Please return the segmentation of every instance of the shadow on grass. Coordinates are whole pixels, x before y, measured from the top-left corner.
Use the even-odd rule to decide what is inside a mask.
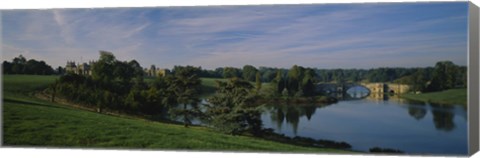
[[[14,99],[8,98],[3,98],[3,103],[7,103],[22,104],[28,105],[39,106],[49,107],[56,108],[64,109],[66,108],[62,107],[46,104],[35,102],[26,101]]]

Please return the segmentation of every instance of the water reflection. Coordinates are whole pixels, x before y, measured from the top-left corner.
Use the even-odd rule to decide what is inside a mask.
[[[356,93],[347,93],[338,96],[344,99],[335,104],[325,105],[284,104],[274,105],[266,105],[263,119],[266,128],[272,128],[277,132],[291,136],[299,136],[310,137],[316,139],[328,139],[340,141],[345,141],[353,145],[354,150],[367,150],[374,145],[389,147],[405,150],[408,153],[427,153],[431,152],[442,153],[465,153],[467,140],[466,133],[466,110],[463,106],[434,104],[402,99],[395,95],[385,94],[370,94],[365,96],[360,92],[356,91]],[[364,147],[368,149],[361,149]]]
[[[366,88],[362,86],[356,86],[349,88],[345,93],[339,92],[341,93],[333,93],[327,94],[331,97],[334,97],[339,100],[345,100],[343,101],[350,100],[355,100],[364,99],[368,97],[371,95],[369,90]]]
[[[432,114],[433,118],[433,122],[437,130],[444,131],[448,132],[455,128],[454,118],[455,114],[454,105],[445,105],[432,103],[428,103],[404,99],[396,97],[395,96],[395,101],[399,103],[406,104],[408,107],[408,114],[417,120],[420,120],[426,116],[428,108]]]
[[[427,114],[429,110],[432,115],[434,127],[438,130],[444,131],[448,132],[455,128],[455,124],[454,119],[455,114],[452,110],[452,106],[450,105],[448,106],[436,104],[428,104],[421,102],[410,101],[396,97],[390,97],[391,101],[395,100],[398,103],[405,104],[400,106],[406,106],[407,114],[416,120],[422,120]],[[276,124],[277,129],[282,129],[282,126],[286,120],[287,124],[291,125],[293,132],[296,135],[298,132],[298,124],[300,123],[301,117],[305,117],[307,121],[311,120],[317,110],[328,105],[296,105],[293,104],[289,105],[284,104],[280,105],[267,105],[266,108],[267,108],[272,121]]]
[[[430,105],[432,108],[433,120],[436,128],[440,130],[446,131],[450,131],[455,128],[455,124],[453,120],[454,118],[454,113],[450,111],[452,111],[452,106],[446,105],[437,104],[431,103]]]
[[[408,109],[408,114],[417,120],[420,120],[424,118],[427,113],[427,111],[425,107],[413,106],[409,106]]]
[[[298,129],[298,125],[300,122],[300,118],[302,117],[306,117],[306,118],[309,122],[317,109],[318,108],[325,106],[325,105],[318,106],[310,105],[297,105],[291,106],[293,105],[280,104],[282,105],[269,105],[265,106],[270,116],[271,121],[274,122],[277,128],[275,129],[282,129],[282,125],[284,124],[285,120],[287,124],[291,125],[292,129],[292,131],[296,136]]]
[[[363,99],[367,97],[368,95],[369,97],[370,91],[368,89],[362,86],[356,86],[349,88],[346,92],[346,94],[348,98],[357,99]]]

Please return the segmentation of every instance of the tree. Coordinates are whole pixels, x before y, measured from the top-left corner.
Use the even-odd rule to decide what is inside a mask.
[[[12,68],[13,64],[7,61],[4,61],[2,65],[4,75],[5,74],[12,74],[13,72],[12,73]]]
[[[135,75],[135,71],[133,67],[128,63],[126,62],[122,62],[118,61],[114,63],[113,68],[114,66],[113,73],[113,78],[119,81],[123,84],[128,84],[134,76]]]
[[[3,64],[3,70],[5,74],[26,74],[45,75],[50,75],[54,73],[53,69],[43,61],[38,61],[34,59],[27,60],[23,55],[20,55],[20,56],[13,59],[11,64],[10,62],[4,61]]]
[[[285,87],[285,80],[283,79],[283,75],[281,70],[277,70],[276,75],[276,76],[270,84],[273,84],[271,85],[273,88],[273,92],[272,92],[274,95],[275,96],[281,95],[283,90]]]
[[[287,82],[286,87],[290,93],[289,95],[293,95],[296,94],[300,87],[299,86],[301,79],[302,77],[303,79],[303,68],[299,66],[295,65],[288,71],[287,76]]]
[[[424,91],[426,87],[427,79],[424,69],[419,68],[415,73],[414,73],[412,77],[413,83],[413,90],[416,91]]]
[[[333,75],[333,79],[339,84],[343,84],[345,83],[345,79],[343,70],[341,69],[336,69],[335,71],[334,69]]]
[[[231,67],[225,67],[223,70],[223,77],[226,78],[240,77],[241,75],[241,70],[237,68]]]
[[[59,81],[57,78],[54,83],[49,86],[49,88],[51,91],[51,102],[55,102],[55,99],[59,83]]]
[[[128,62],[128,65],[132,68],[133,72],[133,76],[137,78],[141,78],[139,77],[143,78],[144,74],[143,68],[140,65],[136,60],[132,60]]]
[[[261,67],[260,66],[259,71],[262,75],[261,81],[262,80],[264,82],[272,82],[273,80],[276,76],[276,71],[279,69],[273,68]]]
[[[56,74],[63,75],[65,73],[65,69],[60,66],[59,65],[55,71],[56,71]]]
[[[94,65],[93,63],[92,72],[92,76],[94,80],[97,80],[104,83],[107,83],[113,80],[115,76],[112,70],[113,70],[117,61],[114,55],[110,52],[104,51],[100,51],[100,58]]]
[[[257,71],[256,75],[255,79],[256,77],[255,81],[256,79],[256,92],[259,93],[261,89],[262,85],[260,72]]]
[[[458,73],[457,71],[458,75],[456,76],[458,76],[456,80],[457,81],[456,86],[463,87],[463,88],[467,87],[467,67],[465,66],[458,66]]]
[[[258,71],[254,66],[250,65],[245,65],[243,68],[242,75],[244,80],[251,81],[255,81],[256,77],[256,75]]]
[[[183,115],[184,126],[187,127],[191,124],[192,117],[197,117],[201,116],[201,112],[198,107],[198,103],[200,102],[199,95],[199,90],[201,83],[201,81],[198,76],[200,69],[196,67],[190,66],[183,67],[181,66],[175,66],[174,71],[174,77],[170,80],[169,89],[177,100],[174,101],[178,104],[183,105],[183,109],[172,109],[171,113],[175,115]],[[190,106],[190,108],[187,107]]]
[[[14,64],[25,64],[27,60],[26,59],[23,55],[20,54],[19,57],[14,58],[13,61]]]
[[[256,96],[250,93],[253,86],[247,81],[242,80],[238,78],[232,78],[227,82],[217,81],[217,86],[218,88],[217,92],[213,97],[209,98],[209,104],[206,104],[207,110],[207,115],[209,118],[210,124],[216,129],[222,132],[234,135],[247,131],[255,135],[261,134],[262,122],[260,116],[261,112],[258,105],[254,103],[255,97]]]
[[[302,83],[302,87],[303,95],[306,96],[313,96],[315,92],[314,77],[315,74],[314,74],[313,70],[308,69],[307,68],[305,77],[303,79]]]
[[[457,66],[450,61],[440,61],[442,62],[437,62],[433,71],[431,82],[428,88],[429,91],[439,91],[454,88],[455,86],[457,75]]]

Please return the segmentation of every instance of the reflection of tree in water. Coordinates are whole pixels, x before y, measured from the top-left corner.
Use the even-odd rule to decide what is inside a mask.
[[[424,118],[427,112],[425,108],[424,107],[420,107],[410,106],[408,108],[408,112],[410,116],[411,116],[417,120],[422,120],[420,119]]]
[[[295,135],[297,134],[299,121],[300,121],[300,117],[305,116],[309,121],[315,113],[315,112],[318,107],[318,106],[293,105],[276,105],[274,106],[270,106],[270,111],[269,109],[271,119],[273,123],[275,123],[277,127],[277,129],[281,129],[284,121],[286,120],[286,122],[292,126],[292,129]]]
[[[281,129],[282,127],[282,125],[285,119],[285,115],[281,108],[277,108],[271,107],[273,108],[270,112],[270,114],[272,122],[275,122],[277,126],[277,129]]]
[[[424,118],[427,112],[425,103],[423,102],[416,101],[410,100],[404,100],[404,99],[400,101],[404,103],[405,104],[409,104],[408,107],[408,111],[409,115],[416,119],[416,120],[420,120]]]
[[[450,131],[454,129],[455,128],[455,124],[453,120],[455,115],[452,111],[453,107],[449,105],[444,105],[440,104],[431,103],[430,102],[431,112],[433,116],[433,122],[437,130]],[[427,112],[426,102],[415,101],[413,100],[404,100],[403,103],[408,104],[408,114],[417,120],[420,120],[424,118]]]
[[[449,110],[443,110],[446,109],[452,109],[452,107],[438,104],[430,103],[430,104],[432,108],[433,119],[436,129],[440,130],[449,131],[453,130],[455,128],[455,124],[453,120],[454,118],[454,113]]]
[[[305,114],[308,120],[311,120],[311,118],[315,112],[317,108],[318,107],[312,106],[305,106],[304,109],[305,110]]]
[[[289,122],[292,126],[294,134],[297,135],[298,126],[299,122],[299,119],[301,115],[300,109],[296,107],[290,106],[288,106],[288,109],[286,115],[286,120],[288,124]]]

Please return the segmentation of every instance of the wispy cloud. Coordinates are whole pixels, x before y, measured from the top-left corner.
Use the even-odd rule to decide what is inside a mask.
[[[89,60],[98,58],[98,50],[112,51],[121,60],[137,60],[144,66],[155,64],[160,67],[170,68],[174,65],[194,65],[206,68],[214,68],[222,66],[231,66],[240,67],[246,64],[258,66],[289,67],[294,64],[324,68],[365,68],[385,66],[403,66],[407,67],[428,66],[439,60],[451,60],[458,64],[466,65],[466,33],[467,3],[433,3],[429,4],[370,4],[257,6],[200,7],[148,8],[37,10],[6,11],[2,14],[4,26],[4,43],[10,47],[3,50],[6,61],[24,51],[28,51],[32,57],[50,56],[44,59],[55,66],[63,66],[66,60]]]

